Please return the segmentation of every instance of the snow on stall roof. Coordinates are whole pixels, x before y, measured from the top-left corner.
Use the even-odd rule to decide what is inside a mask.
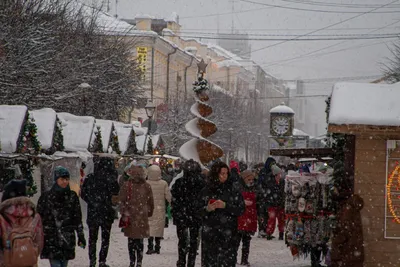
[[[292,108],[291,108],[287,106],[283,104],[285,103],[280,104],[280,105],[275,107],[270,110],[270,113],[280,113],[295,114],[295,113]]]
[[[109,120],[96,119],[95,123],[95,127],[96,127],[94,131],[97,131],[97,127],[100,127],[101,134],[103,147],[103,151],[106,152],[108,151],[109,144],[112,128],[113,125],[113,121]],[[91,145],[94,144],[95,139],[95,135],[93,133],[91,140]]]
[[[94,126],[95,122],[95,118],[90,116],[76,116],[72,114],[68,113],[57,113],[57,115],[61,121],[63,130],[64,142],[65,151],[69,151],[73,152],[78,151],[82,151],[86,152],[89,147]]]
[[[338,125],[345,124],[373,125],[382,126],[400,126],[400,106],[398,102],[400,95],[400,83],[393,84],[389,85],[385,84],[355,83],[338,83],[334,85],[331,100],[329,118],[329,123]]]
[[[0,105],[0,134],[1,150],[2,152],[11,153],[16,152],[17,148],[17,143],[19,136],[27,111],[27,107],[20,105]]]
[[[133,128],[133,125],[129,124],[125,124],[120,122],[115,122],[114,120],[114,126],[118,136],[119,148],[122,154],[124,154],[127,149],[128,149],[129,139],[131,132]]]
[[[138,151],[143,151],[144,141],[146,137],[146,135],[141,135],[143,136],[137,136],[136,139],[136,144]],[[157,145],[159,141],[160,137],[160,135],[151,135],[152,143],[153,143],[153,147],[154,149]],[[146,142],[145,149],[146,150],[147,150],[147,146],[150,139],[148,135]]]
[[[37,127],[37,136],[40,142],[43,149],[50,149],[53,143],[53,138],[54,134],[57,115],[55,111],[52,109],[48,108],[44,108],[39,110],[29,111],[29,112],[35,121],[35,123]]]
[[[301,130],[294,128],[293,131],[293,135],[298,136],[309,136],[308,134]]]
[[[136,136],[141,136],[146,134],[147,133],[147,129],[141,127],[137,127],[134,125],[133,124],[133,128],[135,132]]]

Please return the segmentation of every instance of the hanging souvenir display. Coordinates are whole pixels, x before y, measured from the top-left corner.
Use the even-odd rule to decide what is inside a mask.
[[[302,256],[306,257],[310,253],[312,248],[318,248],[325,252],[327,251],[327,244],[329,240],[331,232],[331,225],[334,217],[330,212],[331,209],[330,204],[331,203],[329,189],[330,191],[330,173],[325,174],[318,172],[303,172],[301,173],[290,171],[286,177],[285,192],[286,197],[285,202],[286,223],[285,236],[286,244],[289,246],[294,258]]]

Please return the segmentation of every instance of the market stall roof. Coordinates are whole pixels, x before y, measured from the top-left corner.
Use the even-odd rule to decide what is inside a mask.
[[[143,148],[145,140],[146,135],[141,135],[143,136],[137,136],[136,139],[136,143],[138,151],[143,151]],[[160,139],[160,135],[152,135],[151,137],[153,145],[153,147],[154,149],[157,145]],[[146,141],[145,150],[147,150],[148,143],[149,141],[149,136]]]
[[[118,136],[119,148],[121,152],[121,154],[123,154],[127,151],[129,143],[129,139],[132,131],[134,128],[132,124],[125,124],[121,122],[115,122],[114,120],[114,126]]]
[[[55,111],[52,109],[48,108],[44,108],[39,110],[29,111],[35,121],[35,123],[37,127],[37,136],[39,141],[40,141],[42,148],[46,150],[51,148],[53,144],[53,140],[56,122],[57,115]]]
[[[270,155],[273,156],[283,156],[293,158],[316,158],[318,159],[324,157],[330,157],[334,154],[331,148],[296,148],[294,149],[270,149]]]
[[[76,151],[87,151],[90,145],[91,138],[95,121],[95,118],[90,116],[76,116],[72,114],[68,113],[57,113],[62,125],[63,130],[64,142],[65,151],[75,152]]]
[[[18,139],[21,131],[22,126],[26,117],[27,111],[28,110],[26,106],[18,105],[0,105],[0,151],[7,153],[11,153],[16,152]]]
[[[334,85],[331,99],[328,130],[330,132],[337,132],[357,134],[367,132],[370,134],[375,132],[378,134],[383,132],[387,134],[394,131],[400,131],[400,106],[397,101],[400,95],[400,83],[392,84],[351,83],[338,83]]]

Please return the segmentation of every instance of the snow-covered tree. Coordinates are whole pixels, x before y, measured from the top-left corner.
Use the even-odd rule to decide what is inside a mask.
[[[387,80],[392,83],[400,82],[400,41],[398,41],[398,43],[393,45],[393,48],[391,48],[392,55],[393,57],[389,60],[389,64],[386,65],[384,73]]]
[[[70,112],[79,115],[90,115],[98,118],[118,120],[126,110],[130,108],[134,99],[140,96],[141,92],[138,86],[140,82],[140,75],[135,62],[132,58],[131,49],[135,41],[130,37],[103,33],[102,27],[98,25],[99,11],[80,4],[74,0],[11,0],[0,6],[0,94],[2,98],[2,104],[23,104],[32,109],[38,109],[44,107],[50,107],[57,111]]]

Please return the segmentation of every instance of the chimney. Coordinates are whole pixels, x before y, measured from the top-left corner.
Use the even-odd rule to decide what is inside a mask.
[[[151,31],[152,19],[152,17],[148,15],[139,15],[135,17],[136,27],[137,30],[147,31]]]

